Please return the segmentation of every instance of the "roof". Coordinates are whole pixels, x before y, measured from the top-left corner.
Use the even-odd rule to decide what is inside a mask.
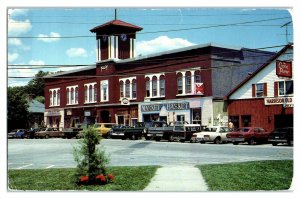
[[[235,92],[241,87],[245,84],[256,75],[262,70],[266,67],[273,61],[279,57],[281,55],[288,49],[293,47],[293,44],[289,44],[287,45],[283,48],[276,54],[272,57],[266,62],[262,65],[255,71],[249,76],[239,84],[224,97],[226,101],[227,100],[228,100],[231,95]]]
[[[97,31],[105,28],[111,26],[116,26],[123,27],[131,29],[138,31],[142,30],[143,28],[140,27],[123,21],[119,20],[113,20],[111,21],[110,21],[101,25],[97,26],[90,30],[92,32],[97,32]]]
[[[28,111],[31,113],[44,113],[45,109],[45,105],[41,103],[36,100],[31,100],[31,102],[30,100],[28,104],[29,106]]]

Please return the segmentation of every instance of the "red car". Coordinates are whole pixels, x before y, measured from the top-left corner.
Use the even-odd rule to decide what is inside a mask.
[[[249,145],[253,145],[259,143],[267,142],[270,132],[265,131],[263,128],[259,127],[245,127],[237,129],[237,130],[227,134],[226,137],[235,145],[240,144],[238,143],[248,142]]]

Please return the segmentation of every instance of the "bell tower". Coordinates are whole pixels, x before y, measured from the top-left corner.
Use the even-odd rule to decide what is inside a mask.
[[[133,58],[134,56],[135,44],[136,32],[142,30],[142,28],[125,22],[120,20],[115,19],[99,26],[95,27],[89,31],[93,32],[91,33],[96,33],[97,51],[97,61],[101,61],[109,59],[122,59]]]

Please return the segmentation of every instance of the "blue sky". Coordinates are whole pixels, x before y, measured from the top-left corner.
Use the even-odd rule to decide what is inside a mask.
[[[117,18],[143,28],[143,30],[137,34],[136,45],[136,55],[144,55],[194,45],[213,42],[223,44],[230,46],[239,46],[249,48],[257,48],[283,45],[288,42],[293,42],[293,24],[288,25],[288,38],[286,38],[286,29],[282,25],[293,20],[287,9],[265,9],[241,8],[237,9],[223,8],[161,8],[157,8],[153,9],[149,8],[117,8]],[[89,31],[92,28],[114,19],[114,8],[78,8],[42,8],[8,9],[8,26],[7,30],[8,36],[8,65],[49,65],[94,64],[96,60],[96,46],[95,35]],[[59,70],[67,71],[75,68],[66,68],[52,69],[45,68],[41,69],[8,69],[8,77],[14,76],[23,77],[32,77],[39,70],[49,71],[53,72]],[[25,85],[30,79],[17,78],[15,79],[8,78],[8,86],[12,86]],[[88,37],[68,38],[59,38],[67,36],[86,36]],[[281,48],[270,48],[269,51],[277,51]],[[242,24],[243,22],[262,21],[253,23]],[[235,25],[222,26],[226,24],[239,24]],[[55,38],[38,38],[47,36]],[[180,29],[187,29],[189,30],[173,31]],[[23,38],[25,37],[37,37],[35,38]],[[218,27],[211,27],[218,25],[222,25]],[[7,66],[10,68],[15,66]]]

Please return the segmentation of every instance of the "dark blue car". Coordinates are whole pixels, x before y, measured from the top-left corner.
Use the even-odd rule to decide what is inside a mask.
[[[26,136],[27,130],[23,129],[16,129],[14,130],[9,133],[8,134],[8,138],[25,138]]]

